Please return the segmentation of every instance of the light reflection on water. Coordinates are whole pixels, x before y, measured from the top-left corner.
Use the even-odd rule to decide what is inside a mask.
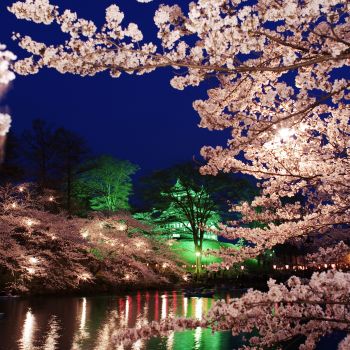
[[[210,330],[198,327],[194,331],[172,332],[165,338],[156,338],[149,340],[140,340],[127,347],[119,346],[114,348],[109,341],[115,325],[122,327],[139,327],[154,320],[159,321],[169,316],[185,316],[200,319],[207,313],[212,304],[212,299],[202,298],[187,298],[178,292],[151,291],[153,292],[139,292],[125,296],[75,297],[65,297],[57,298],[49,297],[25,299],[0,299],[0,312],[4,312],[6,316],[0,323],[0,350],[107,350],[111,349],[124,350],[220,350],[231,349],[239,344],[228,332],[224,332],[212,334]]]

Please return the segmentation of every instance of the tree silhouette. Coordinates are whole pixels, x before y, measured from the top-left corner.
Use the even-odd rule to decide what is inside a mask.
[[[79,166],[80,164],[88,154],[88,147],[84,139],[77,134],[64,128],[60,128],[55,131],[54,137],[55,149],[56,150],[55,167],[60,179],[60,187],[62,187],[68,212],[71,212],[73,195],[73,182],[82,170]]]

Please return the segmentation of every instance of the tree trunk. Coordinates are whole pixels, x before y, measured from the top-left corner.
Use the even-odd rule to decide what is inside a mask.
[[[196,265],[196,272],[197,276],[201,273],[202,269],[202,248],[200,244],[200,246],[196,245],[195,246]]]

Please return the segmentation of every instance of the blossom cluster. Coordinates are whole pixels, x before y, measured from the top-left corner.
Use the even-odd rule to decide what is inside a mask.
[[[242,238],[250,244],[241,250],[223,250],[219,252],[224,267],[253,256],[288,240],[313,235],[332,235],[341,232],[346,236],[349,232],[350,204],[349,182],[350,178],[350,84],[344,71],[350,68],[350,3],[346,0],[300,0],[280,1],[258,0],[243,2],[239,0],[199,0],[190,3],[187,12],[177,5],[160,5],[154,17],[159,43],[143,42],[143,35],[136,24],[123,24],[124,15],[115,4],[106,9],[106,22],[100,29],[90,20],[78,18],[77,14],[69,10],[62,11],[47,0],[27,0],[16,2],[8,9],[19,18],[46,24],[56,24],[68,37],[67,41],[59,45],[48,45],[19,34],[14,35],[21,47],[29,52],[30,56],[15,63],[14,70],[20,74],[38,73],[45,66],[62,72],[85,76],[107,71],[115,78],[123,72],[141,74],[165,67],[172,67],[176,72],[170,83],[173,87],[181,90],[189,86],[197,86],[207,79],[215,79],[216,85],[208,90],[208,99],[194,101],[193,106],[201,118],[200,127],[212,130],[228,130],[230,135],[226,146],[204,146],[200,152],[207,162],[200,172],[215,175],[219,172],[238,172],[255,176],[262,192],[250,203],[233,204],[231,210],[241,212],[242,221],[222,226],[218,232],[230,239]],[[260,329],[260,337],[251,338],[251,346],[275,343],[301,334],[306,336],[305,349],[313,349],[320,336],[335,329],[346,330],[349,324],[347,304],[349,275],[332,271],[314,275],[308,285],[295,278],[291,279],[289,288],[271,282],[268,294],[251,291],[241,299],[228,304],[222,303],[213,308],[212,317],[218,324],[217,328],[250,331],[254,326]],[[347,336],[340,348],[346,349],[350,340]],[[271,303],[278,303],[278,311],[272,311]],[[159,331],[159,326],[154,326],[147,334]],[[327,252],[332,255],[339,251],[339,247]],[[251,305],[252,300],[259,304],[256,308]]]
[[[112,216],[94,215],[88,218],[68,217],[66,213],[59,211],[59,198],[52,191],[36,191],[36,185],[27,183],[19,185],[8,184],[0,187],[0,249],[3,253],[0,258],[0,268],[2,272],[0,280],[0,292],[30,294],[55,293],[92,288],[102,291],[111,290],[121,285],[147,286],[152,285],[167,285],[173,281],[182,280],[183,269],[169,249],[160,246],[159,242],[143,235],[148,227],[137,221],[128,213],[119,213]]]
[[[274,345],[278,348],[299,336],[303,341],[299,348],[300,350],[314,349],[321,337],[335,330],[348,332],[350,319],[349,300],[348,294],[350,290],[350,274],[331,270],[326,272],[314,273],[309,281],[303,281],[297,277],[293,276],[284,284],[277,284],[272,278],[268,282],[268,292],[262,292],[251,289],[241,297],[227,300],[217,300],[203,319],[166,319],[158,323],[154,322],[140,328],[121,330],[116,325],[113,337],[115,344],[122,343],[127,344],[132,343],[141,338],[147,338],[166,335],[172,330],[194,329],[198,327],[210,327],[214,331],[231,330],[233,335],[238,335],[244,331],[246,335],[246,342],[241,349],[263,349]],[[349,334],[338,345],[339,350],[347,349],[349,342]],[[255,336],[257,328],[260,332]]]
[[[324,248],[320,247],[318,251],[314,253],[310,254],[307,254],[305,258],[309,263],[314,264],[328,264],[338,262],[349,256],[350,251],[350,247],[347,245],[342,241],[337,244],[337,245]]]
[[[0,44],[0,97],[6,90],[8,85],[15,77],[14,73],[10,69],[10,63],[16,59],[16,56],[11,52],[7,50],[5,45]],[[0,112],[0,137],[4,137],[8,132],[10,128],[11,122],[11,118],[9,114]]]

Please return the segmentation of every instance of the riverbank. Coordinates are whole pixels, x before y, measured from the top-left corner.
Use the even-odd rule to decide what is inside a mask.
[[[181,282],[184,272],[176,257],[169,249],[150,237],[141,233],[142,227],[138,227],[138,222],[124,214],[107,218],[103,217],[95,217],[86,219],[78,218],[68,218],[62,214],[56,214],[35,210],[26,210],[23,216],[19,211],[14,215],[1,215],[0,220],[0,289],[1,295],[22,295],[77,294],[105,293],[138,288],[161,288],[174,285]]]

